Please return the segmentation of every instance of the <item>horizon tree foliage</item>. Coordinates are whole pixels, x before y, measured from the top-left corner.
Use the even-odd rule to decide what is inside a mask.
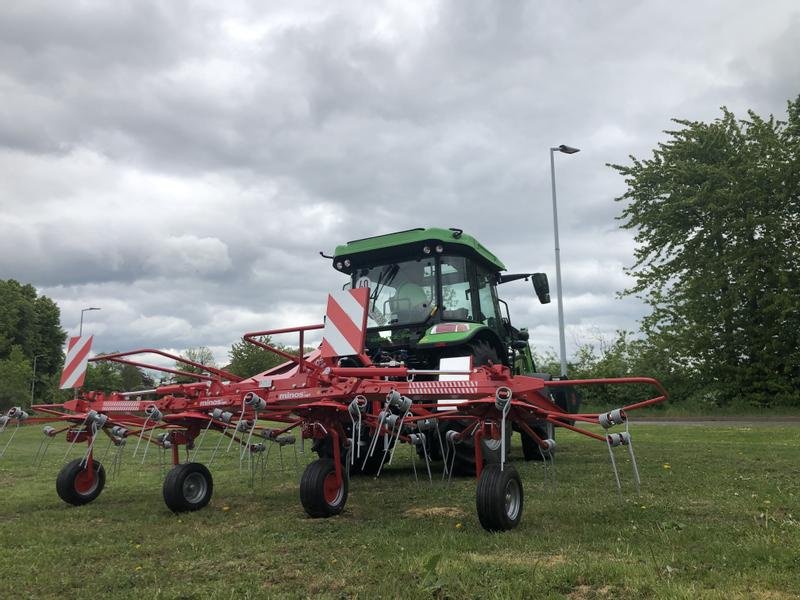
[[[214,368],[218,367],[214,360],[213,352],[205,346],[187,348],[180,356],[196,363]],[[203,369],[177,361],[175,361],[173,368],[182,371],[189,373],[203,373]],[[198,380],[188,376],[176,375],[168,377],[174,377],[174,381],[181,383],[190,383]]]
[[[0,408],[16,405],[29,405],[34,357],[36,360],[35,401],[51,401],[57,391],[58,377],[64,361],[63,348],[67,333],[60,326],[60,309],[49,297],[39,295],[33,286],[10,279],[0,281],[0,363],[4,373],[9,373],[10,379],[4,379],[0,374]],[[23,373],[28,373],[26,385],[22,385]]]
[[[87,390],[108,392],[121,391],[135,391],[154,388],[154,379],[143,370],[135,366],[123,364],[111,361],[94,361],[88,363],[86,377],[82,389]]]
[[[226,370],[236,375],[243,377],[250,377],[287,361],[286,359],[272,352],[270,352],[248,342],[242,340],[234,343],[229,351],[230,364],[226,368]],[[263,336],[258,340],[273,345],[270,336]],[[290,350],[278,343],[277,347],[281,349]]]
[[[800,403],[800,228],[800,97],[788,103],[787,120],[761,117],[749,110],[747,119],[739,119],[723,106],[722,115],[711,123],[674,119],[679,128],[667,131],[668,140],[657,145],[650,159],[641,160],[631,156],[632,165],[609,165],[623,176],[629,189],[617,200],[625,205],[619,218],[623,228],[635,231],[635,263],[626,271],[635,278],[635,285],[621,293],[642,298],[652,310],[641,322],[650,350],[682,366],[700,396],[719,404],[742,400],[761,406]]]

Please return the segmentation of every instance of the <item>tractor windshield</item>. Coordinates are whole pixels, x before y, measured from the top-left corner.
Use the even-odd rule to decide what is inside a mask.
[[[421,323],[427,320],[434,312],[435,280],[435,263],[432,258],[423,260],[413,260],[359,269],[354,274],[353,283],[354,287],[368,287],[370,291],[368,314],[368,327],[387,327]]]
[[[443,320],[459,320],[483,323],[495,329],[499,324],[499,314],[494,287],[496,275],[484,267],[459,256],[441,256],[441,265],[442,298],[441,307]]]

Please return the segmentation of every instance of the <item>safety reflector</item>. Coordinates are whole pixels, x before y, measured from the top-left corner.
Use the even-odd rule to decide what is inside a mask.
[[[323,332],[323,338],[320,350],[322,355],[326,358],[348,356],[361,354],[364,348],[367,316],[367,309],[369,301],[369,288],[358,288],[334,292],[328,295],[325,325]]]
[[[84,381],[90,352],[93,339],[93,336],[85,336],[81,337],[73,337],[69,339],[65,362],[59,386],[60,389],[65,389],[81,387]]]

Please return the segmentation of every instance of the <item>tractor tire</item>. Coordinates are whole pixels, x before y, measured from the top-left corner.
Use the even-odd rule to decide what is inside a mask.
[[[511,465],[506,465],[502,471],[499,465],[488,465],[482,471],[476,490],[476,505],[479,521],[484,529],[491,532],[497,532],[511,530],[519,524],[522,514],[524,497],[522,482],[515,468]]]
[[[461,442],[455,445],[455,459],[453,465],[454,474],[473,477],[476,473],[474,440],[470,438],[461,440]],[[481,366],[501,363],[496,351],[488,342],[480,340],[466,346],[465,353],[473,356],[473,366]],[[483,439],[481,442],[484,465],[499,464],[501,459],[501,440]],[[510,423],[507,423],[506,434],[506,459],[509,461],[511,436],[512,433]],[[443,439],[448,429],[462,430],[464,426],[450,427],[446,424],[442,431]],[[438,439],[436,443],[438,451]]]
[[[56,480],[56,488],[58,495],[64,502],[76,506],[88,504],[97,498],[104,488],[106,476],[104,468],[100,462],[92,459],[92,472],[81,466],[83,459],[75,459],[64,466],[59,473]]]
[[[548,454],[544,455],[535,441],[522,430],[520,433],[522,444],[523,456],[525,461],[542,461],[547,457],[552,456],[552,449]],[[550,438],[555,440],[555,428],[548,423],[542,425],[530,426],[533,430],[540,438],[545,439]]]
[[[337,486],[334,462],[330,459],[322,458],[309,464],[302,475],[300,483],[300,499],[306,513],[313,518],[325,518],[340,514],[344,508],[348,495],[348,481],[346,477],[342,478],[341,484]]]
[[[368,457],[365,462],[365,456],[370,440],[366,427],[361,437],[364,444],[361,448],[361,455],[356,457],[349,469],[350,476],[367,475],[373,475],[377,473],[383,456],[382,444],[379,442],[372,456]],[[327,437],[322,439],[315,439],[312,447],[312,451],[316,452],[320,459],[328,459],[333,461],[333,452],[331,438]],[[346,449],[342,446],[340,453],[343,466],[346,470],[348,466],[346,462],[347,458]]]
[[[213,479],[207,467],[200,463],[185,463],[174,466],[166,476],[163,486],[163,497],[166,505],[173,513],[196,511],[206,506],[210,500],[213,492]]]

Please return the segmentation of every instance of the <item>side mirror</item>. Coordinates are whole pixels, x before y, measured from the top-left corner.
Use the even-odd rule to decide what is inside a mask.
[[[536,294],[541,304],[545,304],[550,303],[550,291],[548,279],[546,273],[533,273],[532,278],[533,286]]]

